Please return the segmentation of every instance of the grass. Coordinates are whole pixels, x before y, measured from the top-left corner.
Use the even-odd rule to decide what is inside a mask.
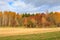
[[[10,36],[4,37],[0,37],[0,40],[60,40],[60,31],[58,32],[52,32],[39,34],[35,34],[25,35],[20,35]]]

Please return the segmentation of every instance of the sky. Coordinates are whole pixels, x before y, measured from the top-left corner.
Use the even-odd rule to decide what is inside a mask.
[[[53,11],[57,11],[60,12],[60,0],[0,0],[0,11],[11,11],[19,13],[30,12],[46,12],[48,9],[49,12]]]

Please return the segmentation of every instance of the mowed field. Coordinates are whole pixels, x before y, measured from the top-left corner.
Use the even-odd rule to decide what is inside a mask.
[[[0,37],[7,36],[20,35],[24,35],[33,34],[37,34],[40,33],[38,34],[42,33],[53,32],[60,31],[60,28],[14,28],[10,27],[12,28],[9,27],[5,28],[7,27],[3,28],[0,28]]]
[[[34,34],[24,35],[19,35],[9,36],[5,37],[7,36],[3,37],[0,37],[0,40],[60,40],[60,31],[56,32],[51,32],[43,33],[39,34],[41,33]]]

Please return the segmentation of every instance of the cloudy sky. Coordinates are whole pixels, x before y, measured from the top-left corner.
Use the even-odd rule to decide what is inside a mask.
[[[60,0],[0,0],[0,11],[12,11],[20,13],[23,12],[45,12],[46,10],[51,11],[60,11]]]

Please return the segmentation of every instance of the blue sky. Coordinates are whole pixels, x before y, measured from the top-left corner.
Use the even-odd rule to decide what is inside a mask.
[[[0,11],[12,11],[20,13],[27,12],[45,12],[47,9],[49,12],[54,11],[60,11],[60,0],[0,0]]]

